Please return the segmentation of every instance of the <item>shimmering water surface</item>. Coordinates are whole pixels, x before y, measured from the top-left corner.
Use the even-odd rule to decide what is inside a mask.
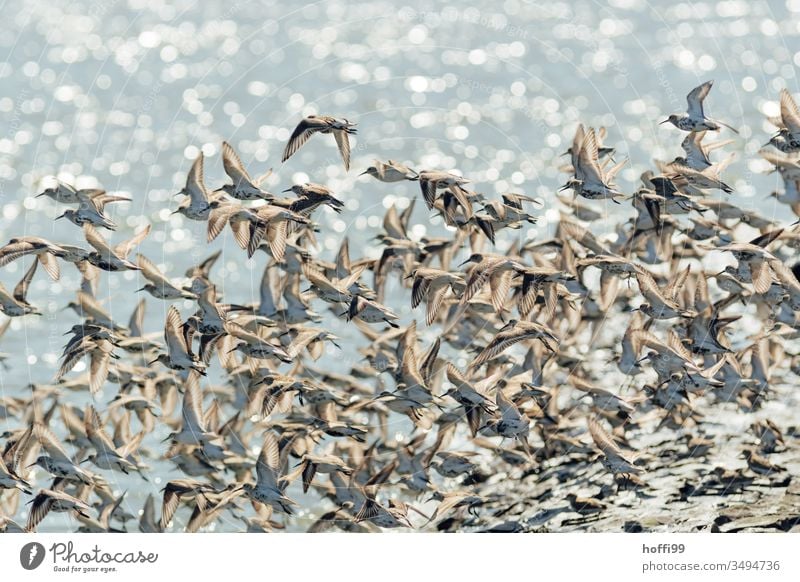
[[[80,229],[54,218],[65,209],[49,199],[33,197],[57,177],[80,187],[99,187],[132,197],[133,203],[108,206],[120,227],[109,239],[122,241],[147,221],[154,229],[140,249],[174,278],[219,247],[226,251],[214,274],[227,301],[256,302],[265,255],[247,260],[227,232],[211,245],[205,245],[205,225],[171,214],[190,165],[200,149],[206,154],[206,183],[215,188],[225,180],[218,152],[223,138],[233,143],[252,174],[275,168],[265,187],[275,192],[305,180],[328,184],[348,205],[341,215],[322,210],[319,256],[330,260],[346,232],[354,255],[378,256],[380,249],[372,240],[389,205],[405,206],[419,194],[416,184],[385,185],[358,175],[374,158],[404,160],[416,168],[457,169],[489,196],[512,190],[544,198],[539,225],[513,233],[525,239],[544,235],[559,216],[554,193],[566,178],[558,170],[577,123],[608,127],[608,143],[631,161],[617,180],[622,191],[631,193],[654,158],[671,159],[680,153],[681,134],[670,125],[657,125],[668,113],[683,110],[687,91],[708,78],[717,81],[707,103],[709,113],[738,127],[741,135],[727,151],[737,152],[725,180],[737,190],[732,200],[771,216],[780,209],[763,197],[778,186],[777,175],[765,175],[766,164],[754,155],[773,130],[764,117],[778,113],[777,94],[784,85],[797,94],[796,66],[800,64],[800,1],[645,2],[641,0],[542,2],[516,0],[476,2],[284,2],[233,0],[229,2],[161,1],[57,2],[34,0],[6,4],[0,37],[0,239],[35,234],[55,241],[82,244]],[[2,396],[25,396],[28,384],[51,381],[65,339],[61,334],[79,320],[72,311],[62,311],[79,283],[78,271],[67,265],[58,284],[38,273],[28,297],[46,316],[16,319],[0,344],[9,366],[0,372]],[[350,173],[345,173],[331,138],[315,138],[288,162],[280,164],[280,153],[295,123],[311,112],[343,116],[360,124]],[[117,320],[126,321],[135,303],[129,289],[141,286],[136,273],[102,275],[100,296]],[[119,490],[128,489],[134,507],[178,474],[165,462],[150,458],[154,480],[149,485],[136,478],[117,480]],[[441,221],[416,205],[412,238],[441,231]],[[148,298],[147,330],[160,331],[168,304]],[[27,264],[20,260],[0,270],[0,281],[12,289]],[[629,205],[594,203],[622,220],[633,213]],[[69,526],[60,513],[42,523],[42,532]],[[325,323],[343,338],[353,334],[341,322],[329,317]],[[408,299],[393,302],[387,302],[410,322]],[[0,419],[0,431],[18,427],[19,419]],[[89,395],[77,392],[64,396],[82,406]],[[498,247],[507,248],[512,236],[504,233]],[[111,400],[113,384],[97,400]],[[341,367],[340,357],[325,360]]]

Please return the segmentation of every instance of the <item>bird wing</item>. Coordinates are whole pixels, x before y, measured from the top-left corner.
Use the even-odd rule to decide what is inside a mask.
[[[280,470],[280,451],[277,439],[272,431],[267,431],[265,435],[264,442],[256,463],[256,474],[258,486],[276,490],[279,490],[278,481]]]
[[[186,379],[184,397],[182,407],[182,416],[184,424],[183,429],[187,431],[187,427],[194,432],[201,433],[206,432],[202,408],[202,393],[199,380],[199,375],[195,370],[190,370]]]
[[[267,242],[272,256],[274,260],[280,263],[284,262],[288,233],[288,228],[289,224],[288,220],[282,220],[278,222],[268,225],[266,233]],[[251,236],[248,245],[248,253],[251,257],[257,248],[257,245],[252,245],[256,237]]]
[[[64,450],[55,434],[44,424],[38,422],[33,425],[33,434],[50,456],[56,459],[72,463],[72,461]]]
[[[765,260],[756,259],[749,262],[754,289],[757,293],[762,294],[768,291],[772,283],[772,273],[769,265]]]
[[[640,288],[640,292],[653,307],[670,303],[662,293],[650,274],[638,268],[635,275]]]
[[[99,254],[105,257],[116,256],[115,252],[111,248],[102,236],[92,225],[87,223],[83,227],[84,234],[87,241]]]
[[[26,297],[30,283],[36,271],[38,261],[33,261],[30,267],[26,272],[23,277],[15,287],[13,292],[13,296],[19,303],[27,304]]]
[[[583,141],[578,158],[578,164],[575,169],[576,177],[586,182],[592,182],[598,184],[603,183],[602,173],[598,161],[598,151],[595,133],[593,129],[590,129]]]
[[[249,331],[248,331],[239,325],[234,323],[228,323],[226,327],[227,333],[238,339],[242,340],[249,344],[257,345],[266,343],[266,341],[258,335]]]
[[[706,159],[705,152],[701,142],[706,132],[704,131],[697,132],[689,132],[680,145],[688,158],[699,156],[702,159]]]
[[[506,421],[518,421],[521,417],[519,410],[513,402],[504,394],[503,390],[498,387],[496,394],[496,403],[501,415],[502,419]]]
[[[781,118],[785,127],[792,133],[800,133],[800,111],[796,103],[789,92],[785,88],[781,90],[780,97],[780,104]]]
[[[641,349],[640,333],[642,332],[641,325],[641,315],[637,311],[631,319],[628,326],[623,336],[621,344],[622,350],[621,359],[628,361],[634,361],[638,360]]]
[[[502,271],[502,272],[492,274],[489,279],[491,303],[499,314],[502,310],[511,285],[512,273],[511,271]]]
[[[38,252],[37,248],[30,242],[25,240],[21,240],[14,243],[9,243],[0,250],[0,267],[6,265],[24,255]]]
[[[489,280],[493,273],[497,265],[494,263],[482,266],[479,262],[473,266],[461,297],[461,304],[464,305],[471,300],[474,296],[480,292]]]
[[[783,234],[785,228],[778,228],[758,236],[750,241],[749,244],[755,245],[764,248],[768,246]]]
[[[76,295],[77,295],[79,305],[84,316],[88,315],[90,318],[111,321],[111,315],[103,309],[99,302],[92,296],[80,290]]]
[[[612,254],[607,248],[598,241],[594,234],[582,226],[570,221],[562,219],[559,223],[558,229],[562,235],[565,235],[569,238],[574,240],[584,247],[592,251],[598,255],[608,255]]]
[[[462,208],[466,219],[468,220],[472,218],[473,214],[473,210],[472,205],[469,200],[467,191],[457,184],[453,184],[448,189],[452,194],[455,199]]]
[[[182,331],[182,323],[180,314],[178,310],[175,306],[170,306],[167,315],[164,331],[164,335],[168,350],[171,357],[188,353],[188,346]]]
[[[590,434],[597,447],[602,451],[604,455],[608,457],[623,458],[622,452],[618,445],[612,440],[610,436],[597,421],[594,417],[588,420],[588,426]]]
[[[606,171],[604,179],[607,183],[611,184],[617,173],[630,161],[627,157],[616,164]]]
[[[703,106],[703,102],[713,86],[713,81],[708,81],[693,89],[687,96],[687,111],[690,117],[700,119],[705,119]]]
[[[117,245],[114,250],[115,254],[121,258],[126,260],[132,249],[139,245],[150,233],[152,226],[151,224],[147,224],[142,230],[135,234],[132,238]]]
[[[671,300],[676,301],[679,293],[683,288],[691,271],[691,265],[688,265],[685,269],[678,273],[669,284],[664,293],[664,296]]]
[[[104,429],[99,415],[93,405],[89,404],[84,415],[84,427],[88,438],[99,454],[116,453],[116,448]]]
[[[172,283],[164,275],[152,261],[142,254],[137,254],[137,265],[139,266],[144,277],[158,287],[172,287]]]
[[[333,133],[340,153],[343,160],[346,171],[349,171],[350,165],[350,145],[348,133],[343,130],[335,130]]]
[[[176,511],[180,503],[179,491],[183,488],[184,483],[181,480],[176,482],[168,482],[164,489],[161,512],[160,527],[162,529],[168,525]]]
[[[336,258],[336,276],[340,279],[345,277],[351,273],[352,269],[349,253],[349,242],[348,237],[345,236],[338,250]]]
[[[199,265],[190,268],[185,272],[186,277],[190,277],[201,276],[205,278],[209,278],[210,271],[213,266],[221,255],[222,250],[218,250],[207,258],[202,261]]]
[[[437,316],[446,296],[449,287],[444,286],[437,289],[430,293],[429,294],[426,305],[426,325],[432,325]]]
[[[42,252],[37,255],[40,263],[52,280],[57,281],[60,277],[60,267],[58,261],[55,256],[54,256],[48,252]]]
[[[35,531],[36,526],[44,519],[49,512],[53,502],[53,500],[46,491],[43,490],[32,499],[30,511],[26,525],[25,530],[29,532]]]
[[[484,348],[470,365],[470,368],[476,368],[485,362],[495,357],[511,346],[525,339],[530,339],[525,335],[513,329],[499,332],[488,345]]]
[[[309,282],[326,294],[331,295],[340,295],[342,301],[349,300],[351,293],[343,286],[335,285],[322,274],[311,268],[307,268],[304,273]]]
[[[208,191],[204,183],[203,175],[204,171],[204,156],[201,150],[193,164],[187,177],[186,190],[189,194],[192,204],[208,202]]]
[[[393,204],[387,211],[384,217],[383,223],[383,227],[389,237],[399,239],[404,239],[408,238],[406,229],[397,212],[397,209]],[[3,258],[0,258],[0,266],[3,266]]]
[[[268,265],[264,270],[260,284],[259,291],[259,313],[269,314],[273,314],[277,312],[276,298],[273,292],[273,273],[276,271]]]
[[[234,185],[241,183],[252,183],[251,179],[243,165],[240,158],[232,146],[227,142],[223,142],[222,147],[222,160],[225,173],[233,180]]]
[[[573,168],[576,172],[578,165],[578,161],[586,133],[583,124],[579,124],[574,135],[571,150],[571,160]]]
[[[686,347],[681,339],[672,328],[668,330],[668,345],[674,353],[684,359],[688,363],[693,364],[694,363],[692,354]]]
[[[143,297],[138,303],[131,315],[128,327],[130,328],[130,333],[131,337],[143,337],[144,333],[144,322],[146,303],[145,299]]]
[[[222,231],[232,215],[238,212],[242,208],[240,204],[231,202],[218,206],[210,211],[207,220],[207,242],[212,242]],[[237,241],[242,247],[241,242]]]
[[[111,356],[109,351],[98,349],[93,349],[90,354],[89,381],[90,392],[95,395],[105,382],[108,376]],[[103,342],[107,344],[109,342]]]
[[[438,182],[432,179],[420,179],[419,181],[424,200],[429,209],[433,209],[436,198],[436,193]]]
[[[303,119],[297,126],[291,136],[285,148],[281,161],[284,162],[300,149],[316,131],[319,131],[320,127],[315,127],[310,123],[308,119]]]
[[[94,207],[98,212],[102,212],[104,208],[108,203],[125,201],[130,202],[131,198],[124,196],[112,195],[108,195],[102,190],[90,190],[86,192],[94,192],[94,194],[89,194],[89,198],[86,198],[84,193],[78,192],[78,198],[82,201],[81,204],[86,203],[86,204]]]

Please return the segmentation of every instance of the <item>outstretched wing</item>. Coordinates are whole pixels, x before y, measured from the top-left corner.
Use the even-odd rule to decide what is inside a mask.
[[[238,155],[231,145],[227,142],[223,142],[222,147],[222,160],[225,173],[233,180],[234,185],[241,183],[252,183],[252,180],[244,167]]]
[[[313,126],[307,119],[303,119],[297,126],[291,136],[285,148],[281,161],[284,162],[297,152],[319,128]]]
[[[687,103],[688,109],[687,111],[690,117],[698,119],[703,119],[705,118],[703,106],[703,102],[713,86],[713,81],[708,81],[693,89],[687,96]]]

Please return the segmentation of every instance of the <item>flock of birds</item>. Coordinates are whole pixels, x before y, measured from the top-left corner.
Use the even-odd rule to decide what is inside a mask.
[[[540,200],[515,192],[490,200],[462,176],[439,170],[416,171],[396,161],[376,162],[362,173],[383,183],[417,182],[426,208],[444,218],[446,237],[410,238],[412,206],[386,211],[377,259],[352,257],[345,236],[333,263],[318,258],[314,216],[324,207],[340,214],[346,204],[320,183],[294,184],[280,198],[262,188],[265,176],[252,178],[231,145],[223,142],[222,161],[230,182],[213,191],[205,184],[202,152],[193,163],[175,213],[206,224],[209,243],[229,227],[243,255],[267,254],[258,304],[227,304],[213,275],[217,252],[175,280],[135,249],[152,230],[148,225],[127,241],[109,241],[116,226],[104,209],[130,199],[62,183],[39,194],[69,208],[59,215],[81,228],[85,246],[30,236],[12,238],[0,251],[0,267],[27,256],[30,265],[12,293],[0,285],[0,310],[10,318],[41,314],[26,298],[38,265],[55,281],[66,262],[78,268],[83,279],[71,306],[80,320],[70,329],[55,382],[0,399],[5,424],[0,461],[0,530],[34,531],[50,512],[66,512],[81,531],[126,531],[131,520],[144,532],[166,531],[186,506],[185,531],[206,529],[219,519],[235,521],[248,531],[268,531],[307,521],[308,530],[375,531],[382,528],[482,527],[503,513],[502,501],[484,487],[499,476],[533,478],[549,463],[602,463],[616,484],[599,496],[580,496],[568,481],[559,494],[583,520],[603,513],[619,489],[646,490],[648,471],[666,460],[632,449],[628,437],[648,419],[682,436],[687,456],[703,457],[722,444],[704,435],[703,407],[726,406],[754,412],[770,397],[771,377],[777,367],[800,373],[798,357],[786,348],[800,331],[798,266],[786,264],[800,244],[800,231],[724,201],[723,171],[733,156],[712,162],[711,153],[733,141],[705,142],[708,133],[731,127],[708,117],[702,105],[712,86],[710,81],[688,93],[688,110],[665,120],[683,132],[683,156],[642,174],[642,186],[627,197],[612,182],[625,160],[617,163],[603,131],[579,126],[572,141],[566,186],[575,196],[559,196],[562,215],[551,239],[513,241],[504,253],[494,244],[498,232],[535,223]],[[774,422],[764,418],[750,426],[752,445],[740,451],[746,467],[713,467],[693,490],[737,491],[786,471],[769,457],[791,445]],[[145,299],[140,300],[126,325],[97,296],[99,278],[137,270],[146,283],[138,289],[157,301],[194,301],[191,314],[168,306],[163,333],[144,330]],[[777,133],[761,153],[782,175],[786,189],[775,197],[800,216],[800,110],[784,90]],[[167,458],[183,476],[166,482],[160,501],[149,494],[143,507],[133,509],[113,487],[116,473],[139,474],[144,488],[153,475],[146,458]],[[328,116],[307,116],[294,131],[282,155],[285,162],[315,134],[332,134],[347,170],[355,122]],[[582,200],[631,201],[636,217],[601,235],[592,233],[607,214]],[[325,328],[317,312],[326,305],[335,317],[345,320],[364,341],[342,341]],[[404,325],[385,301],[407,295],[421,322]],[[347,374],[325,369],[325,351],[353,365]],[[92,403],[80,409],[62,395],[87,390]],[[591,365],[588,357],[602,349],[613,353],[605,368]],[[141,446],[148,434],[165,435],[162,451]],[[735,259],[719,273],[706,268],[710,257]],[[25,525],[12,521],[22,502],[29,504]],[[753,240],[741,240],[739,224],[760,232]],[[726,333],[739,320],[744,330],[733,342]],[[628,379],[620,387],[610,367]],[[300,501],[312,489],[318,501]],[[83,360],[86,373],[72,371]]]

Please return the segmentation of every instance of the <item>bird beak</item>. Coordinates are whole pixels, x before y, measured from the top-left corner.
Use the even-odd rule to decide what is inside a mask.
[[[65,217],[66,213],[67,212],[63,213],[55,218],[55,220],[57,220]]]
[[[282,191],[283,193],[292,191],[292,188],[289,188]]]
[[[369,173],[368,170],[365,170],[365,171],[359,174],[358,176],[361,176]]]
[[[458,267],[460,267],[470,262],[470,259],[467,259],[458,265]]]
[[[35,462],[31,464],[30,464],[27,466],[25,467],[28,468],[28,469],[33,467],[37,465],[37,463]]]
[[[667,119],[663,120],[663,121],[658,124],[660,125],[666,123],[670,121],[670,119]]]
[[[147,363],[148,366],[151,366],[155,364],[160,360],[156,359]]]
[[[38,194],[34,197],[37,198],[38,198],[45,195],[46,193],[47,192],[42,192]]]
[[[566,184],[565,185],[560,188],[559,188],[558,192],[561,192],[568,189],[570,185]]]
[[[147,287],[142,287],[136,290],[137,293],[145,290],[146,288]]]

